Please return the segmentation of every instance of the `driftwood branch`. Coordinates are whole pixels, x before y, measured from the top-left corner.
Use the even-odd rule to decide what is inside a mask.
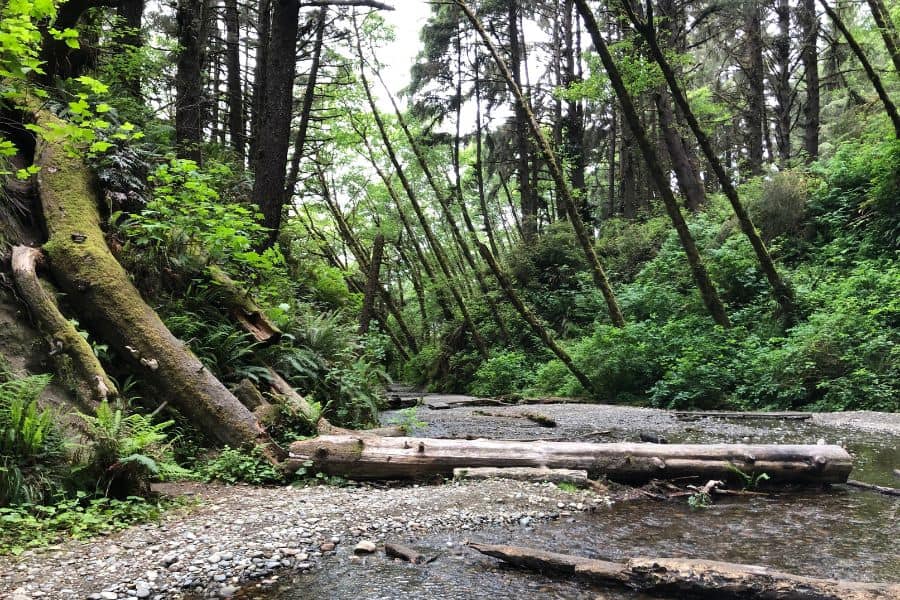
[[[900,597],[900,584],[872,584],[812,578],[784,573],[760,566],[729,563],[716,561],[673,558],[633,558],[621,563],[548,552],[524,547],[470,543],[469,547],[481,553],[519,567],[542,572],[550,571],[579,577],[599,584],[619,586],[646,593],[665,593],[667,597],[702,597],[723,599],[738,598],[755,598],[777,600],[885,600]]]
[[[855,480],[848,479],[845,483],[849,486],[854,488],[866,490],[892,496],[900,496],[900,489],[886,486],[875,485]]]

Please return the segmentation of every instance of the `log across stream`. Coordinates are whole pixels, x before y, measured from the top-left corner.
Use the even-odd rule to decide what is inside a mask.
[[[538,467],[587,470],[592,477],[605,476],[611,480],[632,483],[691,476],[709,479],[734,479],[765,473],[773,483],[840,483],[846,481],[852,467],[852,459],[845,449],[835,445],[692,444],[611,443],[607,444],[568,442],[436,439],[345,434],[323,436],[293,443],[290,448],[290,460],[299,465],[312,460],[313,468],[330,474],[359,479],[398,479],[433,476],[450,476],[455,468],[478,467]]]

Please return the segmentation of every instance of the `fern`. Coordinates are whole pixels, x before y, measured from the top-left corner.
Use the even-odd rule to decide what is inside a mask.
[[[11,503],[36,503],[56,494],[61,490],[65,471],[65,456],[62,438],[56,427],[51,410],[38,408],[38,400],[51,378],[47,374],[10,380],[0,383],[0,506]]]

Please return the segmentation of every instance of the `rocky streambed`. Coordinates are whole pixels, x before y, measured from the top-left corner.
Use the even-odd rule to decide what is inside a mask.
[[[0,598],[246,598],[459,598],[580,597],[637,598],[624,592],[591,589],[572,581],[512,571],[465,549],[465,541],[521,544],[582,555],[616,559],[632,555],[693,557],[758,563],[805,575],[873,581],[900,581],[900,558],[893,547],[900,534],[898,499],[840,487],[821,493],[792,493],[720,502],[710,509],[695,512],[683,504],[638,500],[614,487],[606,491],[564,491],[552,485],[491,480],[476,482],[264,488],[191,484],[169,485],[164,492],[193,498],[186,508],[172,511],[162,520],[83,543],[73,542],[16,557],[0,557]],[[577,404],[486,407],[464,405],[438,411],[427,406],[446,404],[447,396],[428,396],[417,417],[427,423],[421,435],[518,439],[591,437],[592,441],[636,441],[642,431],[678,441],[815,443],[819,439],[845,444],[855,456],[854,479],[895,486],[892,469],[900,467],[900,414],[832,413],[803,421],[703,419],[685,422],[669,412],[625,407]],[[396,562],[380,553],[357,555],[352,549],[363,541],[379,545],[385,541],[401,542],[436,560],[425,566]],[[524,412],[544,415],[543,424],[521,416]],[[385,422],[409,417],[395,412],[384,414]]]

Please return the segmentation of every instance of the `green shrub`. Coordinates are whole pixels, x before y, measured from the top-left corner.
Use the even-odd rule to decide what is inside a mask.
[[[78,492],[75,497],[59,501],[55,504],[24,504],[0,509],[0,555],[7,554],[19,555],[26,550],[58,543],[68,537],[80,540],[96,535],[111,533],[141,522],[157,520],[171,502],[151,501],[138,497],[129,497],[121,500],[103,497],[95,498],[84,492]]]
[[[526,356],[523,352],[514,351],[497,354],[482,363],[475,373],[473,380],[469,387],[469,392],[477,396],[494,397],[522,391],[532,385],[534,378],[534,372],[528,363]]]
[[[609,219],[603,222],[600,235],[596,243],[597,249],[610,276],[618,280],[631,281],[644,264],[655,256],[669,233],[671,225],[666,217],[660,216],[641,221],[632,221],[620,218]]]
[[[777,173],[764,180],[754,180],[758,189],[746,185],[741,187],[742,196],[745,206],[757,228],[767,242],[781,235],[796,235],[801,231],[803,223],[807,216],[807,206],[810,196],[810,182],[802,171],[789,170]],[[732,222],[736,228],[736,218]]]
[[[217,480],[227,483],[243,482],[258,485],[282,483],[284,476],[263,455],[261,450],[258,446],[248,453],[225,446],[216,457],[198,468],[199,474],[207,481]]]

